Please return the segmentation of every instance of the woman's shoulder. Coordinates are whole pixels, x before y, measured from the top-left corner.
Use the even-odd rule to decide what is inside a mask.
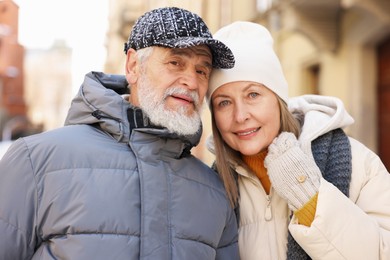
[[[360,195],[362,189],[370,190],[370,187],[380,190],[380,187],[388,187],[390,192],[390,175],[388,171],[378,155],[361,142],[349,136],[351,146],[352,164],[352,175],[350,189],[350,198],[355,201]]]
[[[385,171],[388,173],[386,169],[386,168],[378,155],[364,144],[361,142],[357,140],[352,137],[348,137],[351,145],[352,163],[360,166],[364,166],[365,169],[373,168],[379,171]]]

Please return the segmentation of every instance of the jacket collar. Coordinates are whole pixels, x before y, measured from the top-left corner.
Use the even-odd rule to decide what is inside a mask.
[[[183,153],[189,153],[190,149],[199,143],[202,132],[202,126],[196,134],[188,136],[180,136],[174,133],[170,133],[167,129],[151,124],[148,118],[140,108],[134,106],[121,96],[129,93],[127,80],[124,75],[115,75],[105,74],[101,72],[90,72],[85,77],[85,79],[72,103],[65,121],[65,125],[84,124],[97,125],[104,131],[111,135],[120,142],[129,142],[130,136],[134,129],[147,133],[157,135],[162,138],[173,139],[178,139],[185,143]]]

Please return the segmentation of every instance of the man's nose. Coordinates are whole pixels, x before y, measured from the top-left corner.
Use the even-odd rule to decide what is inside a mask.
[[[198,89],[199,85],[199,76],[195,68],[191,68],[187,67],[183,72],[180,81],[180,83],[185,85],[189,89],[191,90]]]

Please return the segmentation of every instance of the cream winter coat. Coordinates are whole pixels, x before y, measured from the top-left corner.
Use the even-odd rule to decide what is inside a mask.
[[[352,160],[352,172],[349,199],[332,184],[321,178],[315,218],[310,227],[299,225],[294,217],[290,222],[290,212],[286,203],[272,188],[269,195],[266,194],[260,182],[255,175],[247,172],[241,167],[237,167],[240,196],[240,220],[239,243],[241,260],[264,260],[286,259],[288,228],[294,238],[312,259],[333,260],[340,259],[363,260],[390,259],[390,175],[378,156],[353,138],[349,138],[351,144]],[[311,154],[311,141],[332,130],[345,127],[353,123],[353,120],[346,111],[341,101],[332,97],[307,95],[290,99],[289,105],[290,111],[302,111],[305,115],[305,121],[299,141],[303,150]]]

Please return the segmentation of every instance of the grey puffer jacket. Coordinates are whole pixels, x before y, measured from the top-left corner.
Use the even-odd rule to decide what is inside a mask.
[[[179,259],[225,259],[238,259],[237,236],[237,226],[234,213],[229,204],[222,184],[216,174],[204,164],[189,153],[191,147],[199,142],[200,134],[189,138],[174,136],[164,129],[151,126],[141,110],[133,107],[119,95],[124,93],[127,85],[124,77],[92,72],[87,75],[69,111],[65,127],[21,139],[15,142],[0,162],[0,260],[35,259],[105,259]]]

